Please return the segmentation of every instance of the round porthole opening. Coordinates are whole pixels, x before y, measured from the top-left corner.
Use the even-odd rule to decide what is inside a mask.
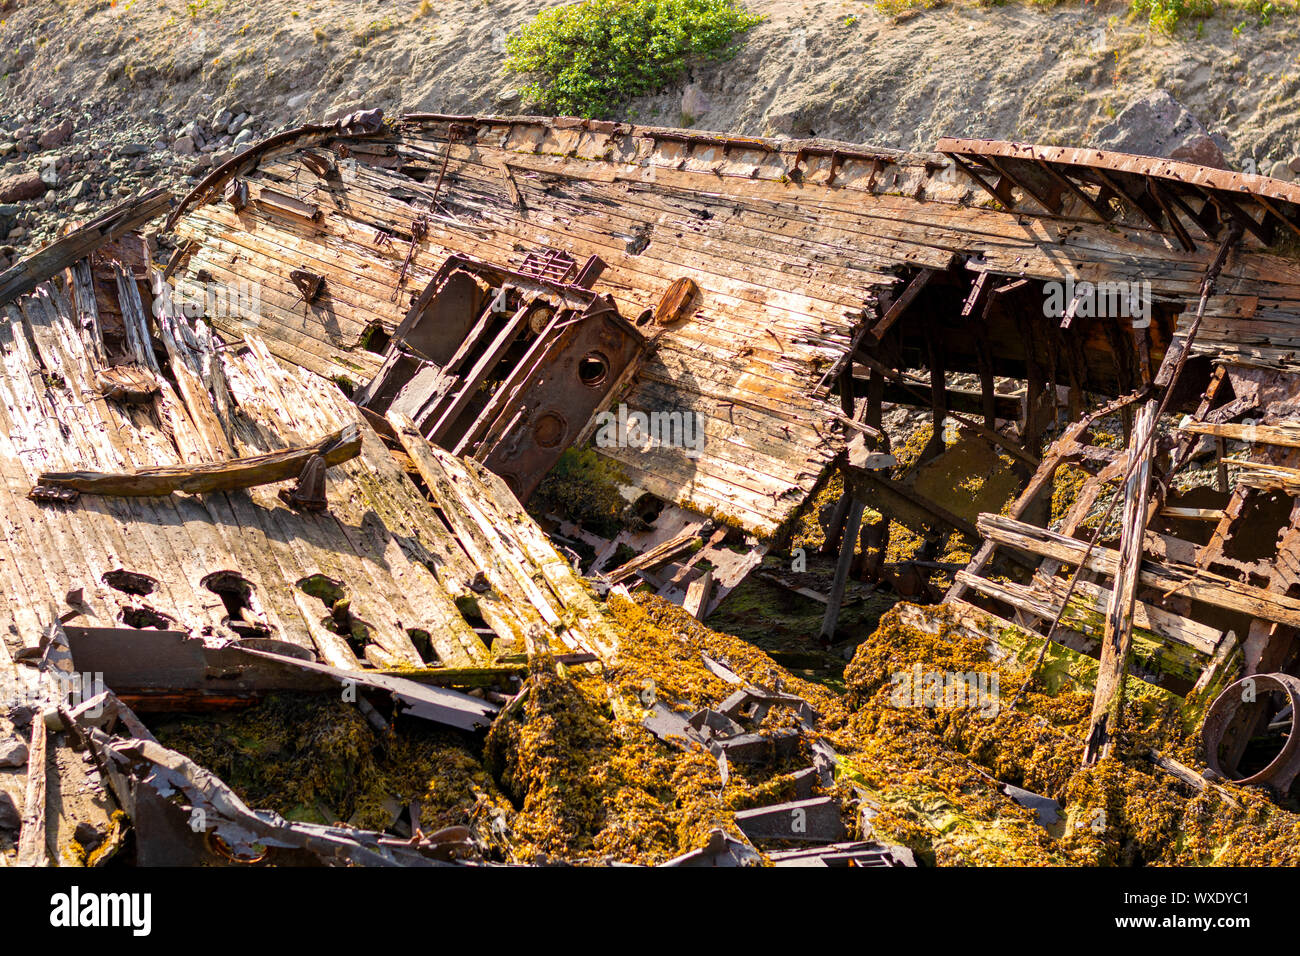
[[[584,385],[594,388],[601,386],[605,381],[609,372],[609,364],[607,358],[599,352],[590,352],[578,363],[578,375],[580,380]]]

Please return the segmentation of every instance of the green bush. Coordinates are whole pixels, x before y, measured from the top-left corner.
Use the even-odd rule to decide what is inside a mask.
[[[507,68],[515,72],[533,75],[537,79],[524,88],[524,94],[557,113],[590,117],[604,115],[631,97],[655,92],[684,74],[690,57],[723,58],[734,53],[734,39],[762,19],[731,0],[588,0],[542,12],[507,40]]]
[[[1215,8],[1214,0],[1132,0],[1131,10],[1136,16],[1147,18],[1149,28],[1154,32],[1172,34],[1180,21],[1189,18],[1203,19],[1212,15]]]

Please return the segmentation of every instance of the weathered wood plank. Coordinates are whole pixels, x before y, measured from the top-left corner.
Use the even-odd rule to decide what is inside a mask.
[[[349,426],[311,445],[287,449],[281,452],[219,462],[185,466],[162,466],[115,474],[92,472],[42,472],[39,483],[51,487],[71,488],[85,494],[137,497],[162,496],[179,491],[198,494],[247,488],[296,478],[310,458],[319,454],[330,467],[349,460],[359,454],[361,443],[356,426]]]

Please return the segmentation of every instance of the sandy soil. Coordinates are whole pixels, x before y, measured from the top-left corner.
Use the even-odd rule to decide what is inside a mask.
[[[629,104],[629,118],[756,134],[817,135],[898,147],[927,147],[941,134],[1028,139],[1052,143],[1081,142],[1131,100],[1162,87],[1189,106],[1209,128],[1224,130],[1238,162],[1249,156],[1264,165],[1300,153],[1300,116],[1293,107],[1300,84],[1300,17],[1278,18],[1269,26],[1249,22],[1234,36],[1241,15],[1219,14],[1197,29],[1184,26],[1176,38],[1150,37],[1142,24],[1128,23],[1123,3],[985,7],[945,6],[895,22],[861,0],[749,1],[769,19],[752,31],[742,52],[731,62],[700,67],[676,89]],[[547,4],[536,0],[440,0],[424,7],[416,0],[12,0],[0,17],[0,121],[9,112],[39,113],[41,96],[54,98],[49,110],[72,109],[99,125],[123,114],[160,114],[161,125],[174,127],[224,108],[259,116],[266,131],[297,120],[332,115],[359,106],[448,111],[519,111],[529,107],[517,96],[521,78],[502,73],[505,34]]]

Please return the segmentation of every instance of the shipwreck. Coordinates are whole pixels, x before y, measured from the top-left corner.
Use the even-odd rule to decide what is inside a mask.
[[[0,274],[0,466],[4,467],[0,737],[12,741],[0,785],[16,817],[0,834],[0,863],[407,864],[628,860],[686,865],[895,865],[999,859],[987,834],[1015,819],[1016,859],[1110,862],[1137,851],[1121,836],[1082,832],[1088,802],[1075,771],[1139,752],[1177,806],[1259,792],[1281,812],[1297,772],[1300,491],[1300,185],[1156,157],[953,138],[915,154],[825,141],[778,141],[582,119],[417,114],[390,120],[373,110],[271,136],[213,170],[185,197],[148,193],[90,222]],[[232,785],[178,747],[177,713],[222,721],[283,697],[339,703],[385,755],[412,724],[434,728],[423,766],[464,786],[441,805],[429,795],[251,810]],[[938,754],[964,775],[945,800],[983,788],[963,842],[920,836],[927,810],[903,807],[886,782],[939,765],[931,751],[889,751],[871,736],[893,717],[862,716],[912,662],[889,643],[933,634],[943,667],[1004,667],[1000,721],[1078,695],[1068,729],[1024,745],[1052,761],[998,764],[963,730],[964,751]],[[700,625],[755,572],[814,603],[808,646],[860,642],[842,699]],[[901,463],[938,460],[958,441],[978,444],[1014,484],[1002,510],[975,513],[902,477]],[[846,595],[859,581],[903,599],[876,636],[841,631]],[[801,582],[797,534],[821,502],[827,587]],[[963,560],[889,553],[890,526],[967,542]],[[1137,697],[1195,724],[1180,749],[1135,724],[1125,705]],[[547,491],[558,467],[616,489],[601,510]],[[885,422],[896,408],[926,419],[906,450]],[[175,253],[155,262],[139,232],[161,218]],[[581,780],[582,806],[550,806],[558,778]],[[1221,859],[1230,837],[1218,832],[1201,859]],[[907,721],[956,719],[932,704]]]

